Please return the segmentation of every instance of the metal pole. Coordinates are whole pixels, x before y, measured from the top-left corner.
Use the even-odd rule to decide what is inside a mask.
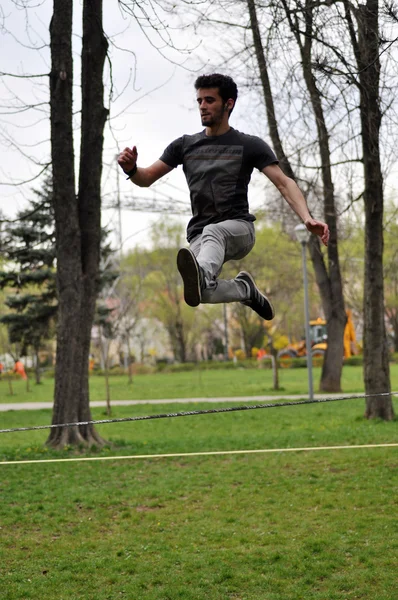
[[[309,398],[313,401],[313,387],[312,364],[311,342],[310,338],[309,317],[309,306],[308,283],[307,275],[306,254],[306,243],[301,243],[302,249],[303,278],[304,282],[304,292],[305,326],[306,347],[307,351],[307,359],[308,381]]]

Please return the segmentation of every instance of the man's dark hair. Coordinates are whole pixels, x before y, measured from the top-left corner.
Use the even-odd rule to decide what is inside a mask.
[[[203,88],[218,88],[220,96],[225,103],[229,99],[233,99],[235,104],[238,94],[238,90],[236,84],[231,77],[217,73],[212,74],[199,76],[196,80],[194,85],[196,90]],[[230,111],[231,114],[234,107]]]

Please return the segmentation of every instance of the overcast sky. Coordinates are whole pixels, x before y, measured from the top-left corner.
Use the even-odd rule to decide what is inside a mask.
[[[111,104],[111,128],[106,126],[103,176],[104,204],[116,199],[117,178],[116,154],[126,146],[138,145],[139,165],[147,166],[159,158],[166,146],[174,139],[185,133],[193,133],[202,129],[196,104],[193,83],[199,72],[194,72],[195,64],[191,58],[184,68],[166,60],[149,42],[136,23],[121,14],[116,0],[105,0],[104,5],[104,22],[106,32],[118,47],[133,50],[136,55],[110,47],[115,102]],[[41,169],[26,157],[45,163],[49,156],[49,135],[48,106],[12,115],[9,106],[46,102],[48,98],[48,77],[30,80],[1,77],[0,82],[0,183],[0,209],[9,218],[14,217],[17,211],[25,206],[32,187],[38,187],[38,181],[17,187],[3,184],[23,181],[34,177]],[[0,34],[1,59],[0,71],[19,74],[46,74],[50,71],[49,40],[49,25],[52,9],[52,0],[31,0],[27,11],[16,8],[13,0],[2,0],[2,30]],[[159,187],[143,190],[134,186],[119,173],[119,188],[122,199],[130,194],[152,198],[167,194],[176,199],[190,202],[184,176],[180,167],[171,173]],[[146,241],[146,233],[151,222],[165,218],[160,215],[138,212],[122,211],[122,234],[124,249]],[[214,52],[210,41],[174,30],[173,39],[178,47],[193,49],[204,63],[210,63]],[[74,38],[76,94],[74,109],[79,109],[79,67],[81,3],[76,1]],[[264,133],[253,129],[247,119],[245,98],[243,94],[231,118],[231,126],[249,133]],[[117,213],[113,210],[104,210],[103,224],[117,224]],[[185,56],[169,50],[168,57],[179,64],[185,61]],[[254,204],[262,204],[257,185],[251,191]],[[79,133],[76,127],[75,153],[78,153]],[[180,219],[185,225],[190,217],[186,216]],[[107,66],[106,79],[109,85],[109,70]],[[257,174],[257,181],[264,177]]]
[[[138,165],[148,166],[158,159],[167,145],[177,137],[202,130],[192,83],[199,74],[213,71],[211,64],[219,61],[220,51],[235,38],[230,32],[225,41],[211,31],[208,38],[195,36],[191,30],[172,29],[173,42],[180,48],[194,51],[189,55],[165,49],[170,61],[166,60],[150,43],[134,20],[121,13],[117,0],[104,0],[104,28],[110,39],[109,51],[112,63],[113,102],[109,103],[110,83],[109,64],[106,65],[105,78],[107,84],[105,104],[110,107],[110,120],[106,125],[103,172],[103,206],[116,201],[118,184],[122,200],[131,195],[162,199],[166,196],[189,203],[188,191],[181,166],[149,189],[141,189],[127,181],[116,163],[116,154],[126,146],[138,145]],[[0,76],[0,211],[12,219],[18,210],[26,206],[32,187],[39,187],[39,181],[17,186],[8,185],[33,178],[42,170],[29,157],[40,163],[48,162],[50,154],[49,137],[48,74],[50,70],[49,27],[52,10],[52,0],[0,0],[0,72],[19,74],[46,74],[42,77],[31,80]],[[255,107],[259,100],[241,88],[238,101],[230,122],[233,127],[270,141],[263,106]],[[122,237],[125,250],[137,243],[146,244],[148,229],[153,221],[164,220],[166,216],[125,210],[122,214]],[[74,59],[76,128],[75,133],[75,153],[78,158],[79,144],[78,111],[80,107],[79,62],[81,39],[81,0],[75,0],[74,37]],[[254,171],[249,193],[252,213],[260,206],[264,207],[266,178]],[[103,224],[117,228],[118,216],[116,210],[103,210]],[[385,182],[387,198],[396,196],[396,168]],[[31,110],[18,111],[13,107],[25,108],[38,103],[45,103]],[[300,137],[300,119],[297,119],[295,139]],[[154,44],[161,41],[145,29]],[[31,7],[27,11],[16,7],[14,3]],[[199,59],[207,68],[198,70]],[[231,72],[222,71],[235,77],[231,59]],[[185,225],[190,217],[186,216],[180,219]],[[361,172],[358,179],[361,187],[362,176]],[[338,192],[339,181],[337,177],[336,188]],[[185,68],[177,65],[185,62]]]

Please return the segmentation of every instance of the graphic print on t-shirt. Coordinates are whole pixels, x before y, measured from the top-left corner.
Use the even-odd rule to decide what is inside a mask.
[[[217,213],[221,215],[228,210],[235,195],[238,179],[242,164],[243,156],[243,145],[207,145],[194,148],[184,156],[184,169],[191,195],[199,199],[201,215]],[[195,213],[199,207],[193,207]]]
[[[248,187],[253,169],[263,170],[266,166],[279,163],[271,148],[260,137],[244,134],[230,127],[227,132],[219,136],[206,136],[206,129],[196,134],[182,136],[168,145],[160,158],[164,163],[174,168],[182,164],[189,188],[193,216],[187,227],[187,238],[189,242],[208,225],[230,219],[254,221],[256,217],[249,212],[248,197]]]

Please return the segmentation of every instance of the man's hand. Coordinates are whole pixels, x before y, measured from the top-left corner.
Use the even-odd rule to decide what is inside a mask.
[[[329,229],[327,224],[314,219],[310,219],[305,222],[305,225],[308,231],[319,236],[323,244],[327,247],[328,243],[330,234]]]
[[[126,148],[119,154],[118,159],[118,164],[123,170],[126,174],[133,169],[136,164],[137,160],[138,154],[136,146],[131,147],[133,148]]]
[[[305,224],[308,231],[317,235],[321,238],[322,243],[327,247],[329,239],[329,229],[327,224],[312,218],[309,213],[306,201],[302,193],[293,179],[286,176],[278,164],[271,164],[261,170],[277,188],[287,202],[297,215]]]

